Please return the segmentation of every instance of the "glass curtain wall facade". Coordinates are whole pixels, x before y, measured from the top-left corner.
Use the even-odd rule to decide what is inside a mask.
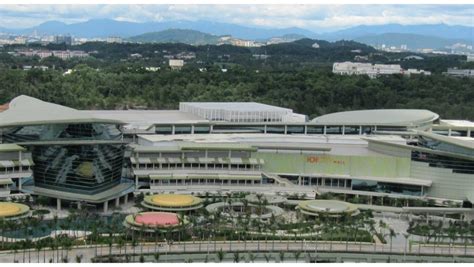
[[[21,126],[3,130],[3,141],[10,143],[34,142],[26,145],[32,152],[34,164],[33,173],[35,186],[84,194],[95,194],[108,189],[120,183],[123,163],[125,146],[121,142],[101,143],[97,141],[122,141],[122,134],[118,125],[97,123],[83,123],[79,124],[57,124],[30,126]],[[49,143],[46,141],[66,141],[66,144]],[[47,142],[42,145],[41,141]]]

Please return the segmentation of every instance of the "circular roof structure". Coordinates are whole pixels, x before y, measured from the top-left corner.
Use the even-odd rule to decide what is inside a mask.
[[[363,110],[339,112],[324,115],[314,118],[311,122],[319,124],[330,125],[381,125],[404,126],[415,126],[435,121],[439,118],[439,115],[428,110],[414,109],[376,109],[372,110]]]
[[[303,213],[308,215],[317,216],[320,214],[325,214],[331,216],[340,216],[344,214],[353,215],[358,214],[358,209],[356,205],[346,202],[334,200],[308,200],[299,202],[297,208]]]
[[[206,210],[210,213],[217,213],[221,210],[220,216],[232,218],[236,218],[243,213],[245,213],[244,211],[238,212],[234,212],[228,213],[227,209],[231,207],[234,208],[243,208],[245,205],[241,202],[234,202],[230,203],[224,202],[216,202],[218,203],[213,203],[207,206],[206,205]],[[280,216],[284,213],[283,209],[277,206],[271,205],[264,206],[264,212],[260,214],[256,213],[256,206],[250,205],[246,208],[250,208],[252,210],[250,216],[251,219],[261,219],[265,220],[271,218],[273,214],[276,217]]]
[[[181,211],[192,210],[197,209],[202,207],[202,199],[191,195],[171,194],[159,194],[157,195],[146,196],[142,204],[143,206],[154,210],[171,211]]]
[[[179,226],[181,222],[180,221],[180,217],[176,213],[164,212],[143,212],[133,215],[128,215],[125,219],[124,225],[133,229],[137,229],[140,228],[145,227],[145,230],[152,231],[159,229],[164,229],[175,228]],[[190,222],[183,216],[183,224],[186,225]]]
[[[27,213],[31,209],[26,205],[17,203],[7,202],[0,202],[0,218],[13,218],[18,217]]]
[[[178,214],[173,213],[161,212],[147,212],[149,213],[144,213],[138,214],[135,218],[135,222],[139,224],[142,224],[150,226],[159,226],[178,225],[179,223],[179,219],[177,215]]]
[[[168,194],[164,194],[162,195],[158,195],[152,196],[151,201],[152,203],[160,206],[177,207],[189,206],[193,204],[194,200],[194,197],[189,195],[178,195]]]

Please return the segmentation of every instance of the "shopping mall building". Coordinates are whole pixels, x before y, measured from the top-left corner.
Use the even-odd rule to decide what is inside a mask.
[[[251,102],[241,103],[180,103],[179,110],[119,110],[115,111],[77,110],[26,96],[19,96],[11,101],[0,115],[0,198],[10,198],[20,195],[44,196],[55,200],[59,208],[65,205],[95,205],[107,211],[110,202],[116,205],[128,201],[128,197],[139,192],[221,193],[231,191],[240,191],[273,194],[305,194],[309,199],[326,192],[348,195],[443,201],[448,200],[462,202],[469,207],[474,198],[474,123],[469,121],[440,119],[438,115],[427,110],[367,110],[343,112],[324,115],[310,120],[304,115],[294,113],[289,109]]]

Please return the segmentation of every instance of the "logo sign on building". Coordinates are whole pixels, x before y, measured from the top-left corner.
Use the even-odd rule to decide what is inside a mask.
[[[322,163],[331,164],[345,165],[345,161],[343,160],[338,160],[327,157],[313,156],[308,156],[306,159],[307,163],[316,164]]]

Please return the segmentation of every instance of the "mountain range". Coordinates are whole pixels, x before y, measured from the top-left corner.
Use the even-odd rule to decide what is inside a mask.
[[[40,35],[44,34],[51,35],[69,35],[88,38],[102,38],[110,36],[118,36],[124,38],[143,38],[150,41],[171,40],[178,42],[193,43],[200,43],[212,42],[216,36],[229,35],[236,38],[255,40],[267,40],[273,37],[291,35],[332,41],[339,40],[357,40],[371,45],[382,43],[389,45],[395,44],[396,38],[400,38],[400,44],[406,44],[411,48],[428,45],[432,48],[439,48],[459,42],[474,44],[474,27],[441,24],[421,25],[401,25],[397,24],[375,25],[361,25],[342,30],[324,33],[294,27],[280,29],[251,27],[227,23],[204,21],[189,21],[183,20],[159,22],[146,22],[142,23],[122,21],[107,19],[95,19],[84,22],[69,24],[57,21],[48,21],[34,27],[22,29],[14,29],[0,28],[0,32],[20,34],[31,34],[35,32]],[[199,32],[186,32],[192,37],[187,37],[184,30],[191,30]],[[423,41],[417,41],[416,38],[423,38]],[[161,32],[157,40],[157,32]]]
[[[195,45],[215,44],[219,41],[219,36],[214,35],[193,30],[179,29],[169,29],[163,31],[146,33],[128,38],[128,40],[136,42],[147,42],[170,43],[183,43]]]
[[[388,47],[392,46],[399,47],[402,45],[408,45],[408,49],[419,49],[433,47],[431,46],[436,45],[435,49],[436,48],[441,48],[452,45],[456,43],[464,43],[466,44],[473,43],[468,40],[462,39],[447,39],[434,36],[423,35],[419,34],[403,33],[385,33],[381,34],[373,34],[365,35],[357,37],[352,40],[362,43],[367,44],[378,47],[384,44]]]

